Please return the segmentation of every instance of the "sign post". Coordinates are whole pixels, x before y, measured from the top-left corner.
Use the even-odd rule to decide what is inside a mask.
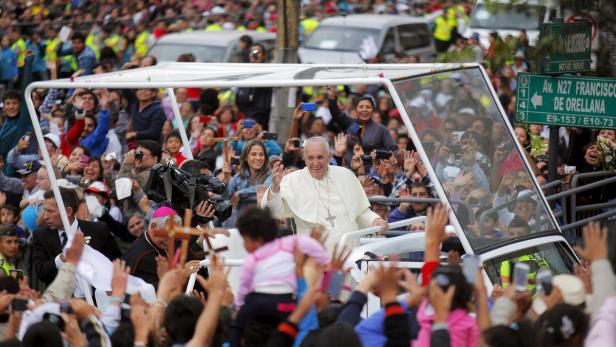
[[[616,80],[590,77],[565,76],[555,77],[524,73],[519,73],[518,78],[518,85],[516,105],[517,109],[516,121],[554,126],[579,127],[610,129],[616,129]]]
[[[592,22],[584,21],[569,23],[564,23],[560,21],[542,24],[541,29],[541,37],[550,39],[549,45],[551,49],[545,57],[543,64],[543,74],[556,74],[573,73],[587,71],[591,70]]]

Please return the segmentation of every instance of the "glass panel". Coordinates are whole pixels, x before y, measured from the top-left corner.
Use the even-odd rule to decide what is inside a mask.
[[[520,29],[533,30],[538,30],[539,26],[542,21],[546,10],[545,6],[535,5],[527,5],[495,4],[493,3],[489,5],[483,4],[477,4],[472,12],[471,17],[470,27],[476,29],[505,29],[516,30]]]
[[[379,30],[349,27],[319,26],[309,38],[303,46],[306,48],[326,50],[349,51],[358,51],[366,38],[372,37],[373,43],[378,47],[380,41],[379,38]]]
[[[475,249],[494,245],[518,236],[556,229],[548,210],[537,194],[537,190],[510,133],[491,95],[481,72],[478,68],[439,73],[401,80],[394,83],[440,182],[469,241]]]
[[[403,25],[398,28],[399,33],[400,37],[400,44],[403,50],[407,51],[420,48],[423,48],[430,45],[431,37],[427,25],[423,24],[406,24],[408,25]]]
[[[181,45],[160,44],[154,46],[149,54],[155,56],[159,62],[175,62],[180,55],[190,53],[194,55],[197,62],[209,63],[216,62],[224,62],[226,47],[212,46]]]
[[[526,249],[489,260],[484,262],[483,265],[492,284],[497,284],[503,287],[510,285],[514,264],[517,262],[522,262],[528,264],[530,269],[528,289],[534,291],[536,287],[535,280],[535,276],[540,269],[549,269],[554,275],[572,272],[573,266],[576,262],[566,246],[562,241],[554,244],[546,244]]]

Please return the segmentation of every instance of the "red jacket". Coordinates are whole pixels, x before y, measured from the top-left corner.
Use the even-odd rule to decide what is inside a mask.
[[[77,119],[73,125],[68,131],[62,135],[61,140],[61,146],[60,146],[62,154],[69,157],[72,151],[79,143],[79,139],[83,131],[85,126],[85,122],[83,118],[81,119]]]

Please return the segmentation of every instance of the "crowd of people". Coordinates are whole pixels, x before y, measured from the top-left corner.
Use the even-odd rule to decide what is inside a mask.
[[[189,144],[184,146],[169,97],[157,89],[116,90],[110,89],[36,90],[31,95],[44,135],[44,144],[35,138],[22,91],[31,81],[88,75],[155,65],[156,59],[146,54],[153,41],[168,33],[189,30],[242,30],[276,31],[276,1],[176,1],[130,2],[60,1],[4,1],[0,18],[1,45],[0,78],[3,89],[0,135],[0,328],[5,340],[0,345],[106,345],[121,346],[204,345],[261,346],[350,344],[355,345],[473,346],[522,345],[554,346],[609,345],[613,340],[615,274],[608,259],[605,232],[596,225],[587,226],[585,247],[577,253],[592,263],[572,275],[555,275],[551,292],[529,284],[528,290],[514,290],[511,264],[489,277],[495,285],[489,298],[483,281],[466,278],[459,264],[463,249],[458,239],[445,234],[446,210],[434,206],[429,198],[447,198],[471,246],[481,248],[515,237],[555,228],[531,178],[547,183],[548,131],[540,125],[515,122],[516,73],[532,70],[526,56],[530,48],[524,33],[502,39],[493,33],[490,47],[482,47],[477,36],[463,38],[453,26],[449,41],[439,46],[443,53],[483,63],[500,100],[493,100],[478,69],[447,72],[395,82],[426,156],[421,157],[387,91],[380,86],[357,85],[299,89],[288,139],[269,132],[272,94],[271,88],[174,89]],[[328,282],[342,282],[348,252],[338,243],[346,232],[372,226],[389,236],[389,224],[414,217],[427,217],[402,229],[406,232],[426,231],[426,248],[400,257],[425,262],[419,282],[411,273],[380,266],[367,273],[350,295],[327,295]],[[204,236],[191,238],[186,250],[175,253],[166,230],[170,221],[181,226],[184,214],[150,188],[152,174],[169,164],[190,176],[205,175],[225,184],[222,191],[194,203],[192,223]],[[559,176],[566,181],[575,173],[611,170],[615,167],[616,131],[604,129],[561,129],[559,136]],[[443,9],[445,17],[464,2],[422,1],[307,1],[302,1],[303,18],[315,20],[339,13],[423,13]],[[203,239],[228,232],[227,228],[238,228],[249,256],[243,266],[238,291],[230,291],[221,259],[214,255],[208,272],[199,262],[212,250]],[[248,31],[242,41],[241,61],[267,64],[272,58],[264,46],[253,44]],[[611,186],[601,186],[580,196],[586,204],[613,200]],[[359,315],[369,292],[379,296],[384,308],[363,321]],[[193,295],[182,295],[189,274],[199,274]],[[510,137],[497,103],[507,112],[517,139]],[[56,176],[63,206],[52,190],[49,174]],[[530,174],[514,144],[518,140],[531,167]],[[51,154],[51,168],[42,161],[41,145]],[[437,265],[441,252],[449,254],[448,265]],[[308,35],[314,23],[305,20],[302,35]],[[177,61],[194,62],[192,54],[182,54]],[[403,202],[383,202],[385,198],[414,198]],[[441,183],[436,185],[429,179],[431,169]],[[68,227],[60,214],[65,209]],[[547,259],[532,259],[541,266]],[[95,303],[82,300],[96,296]],[[504,49],[510,59],[501,59]]]

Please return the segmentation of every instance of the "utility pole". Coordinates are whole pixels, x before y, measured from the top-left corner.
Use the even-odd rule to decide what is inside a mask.
[[[300,1],[296,0],[277,0],[278,15],[277,22],[277,35],[275,56],[274,63],[287,63],[292,64],[298,62],[297,51],[299,44],[299,35]],[[274,88],[273,106],[269,127],[272,131],[278,133],[278,139],[283,140],[288,138],[292,112],[295,102],[289,102],[291,96],[295,101],[295,88]]]

